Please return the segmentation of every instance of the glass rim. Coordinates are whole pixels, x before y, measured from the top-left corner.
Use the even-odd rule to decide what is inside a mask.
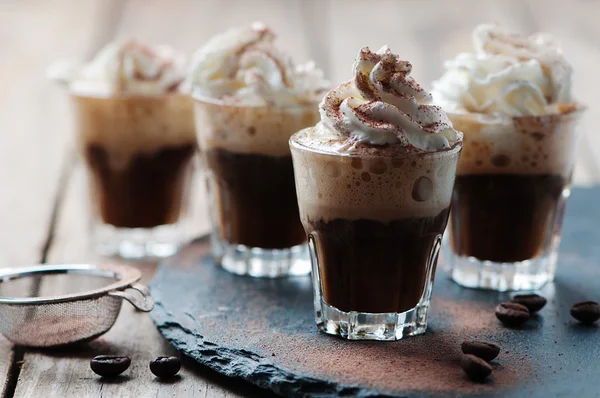
[[[454,145],[449,148],[435,151],[411,151],[390,156],[380,155],[375,154],[361,155],[350,153],[346,153],[327,151],[305,145],[297,141],[296,136],[306,130],[306,128],[292,135],[289,140],[290,147],[298,150],[316,153],[323,155],[328,155],[337,157],[358,158],[395,158],[432,157],[451,157],[459,154],[463,147],[463,141],[457,141]]]
[[[227,107],[241,109],[265,109],[288,110],[305,109],[314,107],[317,108],[323,97],[317,96],[314,100],[309,102],[283,106],[279,105],[257,104],[246,104],[242,103],[228,102],[220,98],[215,98],[199,93],[198,89],[193,89],[190,95],[194,102],[202,104],[207,104]]]
[[[463,113],[457,112],[446,111],[447,117],[455,117],[465,119],[470,119],[482,124],[505,124],[516,121],[521,122],[519,121],[537,120],[542,123],[554,120],[574,119],[579,117],[587,111],[589,107],[585,104],[578,102],[573,102],[572,104],[564,104],[573,108],[565,112],[555,113],[551,113],[540,115],[533,115],[513,116],[505,114],[490,114],[467,112]]]
[[[155,93],[151,94],[137,93],[124,93],[120,92],[102,93],[84,93],[69,89],[68,94],[73,97],[80,98],[107,99],[120,99],[143,98],[159,99],[162,98],[169,97],[173,98],[178,97],[184,98],[185,97],[190,97],[190,93],[180,92],[175,92]]]

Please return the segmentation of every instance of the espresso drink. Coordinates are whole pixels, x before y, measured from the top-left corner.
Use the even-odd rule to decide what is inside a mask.
[[[365,147],[363,157],[323,153],[326,148],[311,142],[310,134],[303,132],[296,135],[292,145],[301,218],[316,253],[323,297],[327,304],[345,312],[355,311],[367,313],[400,313],[416,308],[432,278],[442,235],[446,227],[459,149],[421,154],[399,154],[392,148],[379,148],[376,156],[371,149]]]
[[[515,262],[534,258],[541,254],[549,235],[553,230],[556,215],[561,212],[563,205],[562,192],[567,187],[569,179],[560,175],[540,174],[542,175],[489,174],[485,175],[465,175],[457,176],[453,198],[452,246],[458,255],[467,256],[498,262]]]
[[[323,332],[352,340],[396,340],[425,333],[439,250],[447,223],[455,175],[462,144],[462,134],[454,129],[441,108],[430,104],[432,97],[411,77],[412,65],[384,46],[375,53],[366,47],[360,49],[353,65],[353,77],[327,93],[319,105],[321,122],[294,134],[290,140],[301,220],[309,237],[314,295],[315,317],[318,328]]]
[[[90,182],[92,207],[104,223],[123,228],[147,228],[176,223],[181,217],[187,202],[187,194],[190,182],[193,156],[197,147],[193,123],[191,99],[181,94],[167,94],[160,96],[139,96],[95,97],[73,96],[78,132],[78,146],[87,166]]]
[[[318,117],[317,106],[296,107],[289,109],[270,107],[244,107],[196,99],[197,130],[212,197],[213,215],[220,239],[228,243],[264,249],[282,249],[300,245],[306,241],[306,236],[299,218],[292,162],[288,144],[289,136],[307,125],[314,124]]]
[[[317,106],[328,83],[314,63],[296,64],[286,53],[286,49],[275,46],[276,35],[261,22],[230,29],[209,39],[193,56],[189,80],[192,86],[195,105],[196,132],[205,166],[205,174],[210,197],[210,207],[213,229],[211,236],[212,251],[216,262],[224,269],[234,274],[270,278],[307,274],[311,271],[307,255],[306,236],[300,223],[295,192],[292,163],[288,141],[292,134],[317,122],[319,117]]]
[[[524,35],[499,25],[481,24],[472,31],[473,51],[460,53],[444,64],[445,73],[433,84],[435,102],[444,108],[454,127],[464,133],[464,144],[458,168],[450,220],[449,239],[444,242],[444,267],[454,280],[462,286],[502,291],[538,289],[554,279],[563,216],[574,166],[579,134],[577,126],[583,107],[575,101],[572,89],[573,68],[554,39],[546,33]]]
[[[150,228],[177,222],[185,205],[184,194],[187,190],[191,171],[191,159],[196,149],[194,143],[175,147],[166,147],[152,154],[140,154],[132,157],[127,167],[121,170],[112,170],[109,161],[110,155],[106,149],[99,145],[91,145],[87,148],[86,157],[94,183],[94,195],[97,201],[100,215],[104,222],[117,227],[132,228]]]
[[[494,123],[478,121],[467,116],[451,115],[454,126],[465,131],[464,148],[459,164],[452,204],[450,244],[457,255],[485,260],[510,263],[532,259],[545,255],[555,236],[559,236],[565,202],[573,168],[573,159],[577,141],[575,125],[579,114],[573,109],[571,113],[534,117],[511,118]]]
[[[302,244],[307,238],[299,218],[291,156],[275,156],[233,153],[223,149],[212,149],[205,152],[206,163],[214,178],[217,201],[220,210],[217,215],[222,236],[227,242],[242,244],[247,246],[274,249],[282,249]]]
[[[327,303],[345,312],[354,311],[373,313],[399,313],[407,311],[415,307],[421,298],[426,281],[429,260],[436,245],[446,226],[449,210],[445,209],[436,216],[399,219],[386,222],[364,219],[341,219],[312,221],[307,219],[307,230],[314,239],[320,263],[323,294]]]

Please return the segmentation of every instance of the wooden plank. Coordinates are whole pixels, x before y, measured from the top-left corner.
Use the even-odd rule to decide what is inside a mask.
[[[148,362],[156,356],[175,353],[159,334],[148,315],[137,312],[125,303],[115,326],[104,336],[81,351],[47,353],[28,351],[25,355],[24,362],[14,397],[27,397],[43,391],[49,396],[187,396],[219,397],[256,396],[264,397],[271,395],[244,383],[236,382],[204,368],[187,364],[181,372],[182,378],[175,383],[159,383],[148,370]],[[227,27],[249,22],[265,16],[264,21],[280,34],[280,44],[288,48],[299,60],[306,59],[308,46],[301,36],[295,33],[303,24],[292,16],[300,7],[300,1],[288,2],[286,6],[275,0],[247,2],[243,0],[233,1],[231,5],[239,8],[240,12],[234,13],[216,12],[222,8],[222,3],[216,0],[199,2],[175,1],[170,2],[134,0],[126,3],[114,36],[118,38],[135,37],[148,42],[172,44],[189,53],[196,49],[205,39]],[[85,208],[83,201],[85,196],[83,180],[84,175],[80,165],[72,176],[59,213],[59,220],[48,256],[48,262],[88,262],[101,261],[88,252]],[[133,363],[126,377],[114,382],[100,380],[89,368],[89,359],[100,353],[117,353],[131,355]],[[208,218],[206,210],[206,195],[199,189],[194,201],[197,205],[195,233],[208,232]],[[136,264],[143,272],[145,281],[151,278],[156,268],[156,263]],[[45,295],[59,291],[63,280],[50,285],[41,285],[41,292]],[[166,25],[163,21],[178,21]]]
[[[116,324],[107,334],[84,348],[77,350],[43,352],[27,351],[14,397],[30,397],[45,391],[48,396],[72,397],[121,396],[192,397],[239,397],[243,396],[266,397],[271,395],[243,382],[234,381],[196,364],[189,360],[184,361],[181,377],[173,382],[158,382],[148,369],[148,362],[159,355],[178,355],[159,334],[148,314],[135,311],[128,303],[124,303]],[[72,177],[61,208],[59,220],[48,259],[54,263],[100,262],[102,258],[91,256],[86,249],[89,243],[86,231],[86,208],[82,199],[85,195],[83,170],[79,166]],[[89,369],[89,360],[99,354],[116,354],[127,355],[132,358],[132,365],[124,377],[116,381],[103,381]],[[150,280],[156,269],[156,263],[138,263],[132,263],[142,271],[145,284]],[[41,295],[56,293],[67,280],[54,280],[52,285],[42,284]]]
[[[67,99],[61,97],[58,89],[44,77],[45,70],[55,59],[77,53],[84,53],[91,40],[91,22],[97,15],[99,1],[90,1],[74,4],[67,0],[59,0],[52,2],[27,1],[3,3],[0,7],[0,43],[3,55],[0,59],[0,73],[3,77],[0,89],[0,117],[2,121],[3,139],[0,149],[0,180],[2,184],[2,193],[0,197],[0,215],[5,231],[1,236],[0,267],[13,267],[39,262],[44,259],[63,156],[69,139],[70,127]],[[0,392],[3,396],[12,394],[22,357],[22,350],[14,350],[9,342],[0,337]]]
[[[111,3],[95,0],[74,4],[67,0],[51,2],[30,1],[4,5],[0,9],[0,41],[7,56],[0,62],[0,72],[4,77],[0,94],[0,119],[11,133],[11,143],[0,146],[0,179],[8,182],[9,195],[0,195],[0,218],[8,225],[15,225],[0,256],[0,265],[39,261],[47,256],[44,249],[60,165],[59,159],[64,155],[70,124],[66,102],[43,77],[43,68],[56,57],[83,54],[87,56],[101,44],[114,37],[136,37],[147,42],[171,44],[190,54],[209,37],[229,27],[261,19],[278,33],[280,43],[298,62],[314,58],[335,84],[350,77],[350,65],[360,46],[369,45],[376,48],[386,43],[415,64],[415,78],[427,83],[441,75],[442,61],[471,48],[470,31],[479,22],[496,21],[518,29],[547,30],[566,40],[568,52],[577,70],[575,89],[590,106],[599,100],[592,94],[593,60],[600,56],[594,44],[598,28],[593,18],[599,8],[597,3],[579,1],[575,7],[556,7],[543,0],[530,1],[530,10],[518,0],[489,2],[487,7],[472,7],[472,1],[419,0],[370,2],[367,8],[361,0],[285,0],[242,0],[193,2],[185,0],[134,0]],[[126,303],[115,327],[101,339],[82,351],[26,352],[15,396],[66,396],[130,395],[147,396],[266,396],[265,392],[215,376],[212,372],[193,366],[186,366],[179,381],[173,384],[157,382],[147,370],[147,362],[155,356],[172,353],[157,332],[148,315],[134,312]],[[87,250],[82,174],[80,169],[72,175],[47,257],[50,262],[88,262],[97,260]],[[135,360],[127,378],[115,383],[101,382],[89,371],[88,362],[93,355],[108,352],[127,353]],[[208,227],[204,193],[198,188],[195,233],[206,231]],[[14,362],[5,348],[11,346],[0,340],[0,386],[6,383],[8,369]],[[583,168],[586,181],[600,178],[600,172],[588,160]],[[154,272],[156,264],[137,264],[143,271],[147,281]],[[376,29],[364,21],[367,15],[376,15]],[[14,165],[20,166],[19,179],[12,178]],[[591,116],[585,121],[588,127],[596,120]],[[588,147],[595,141],[588,136]],[[43,286],[49,293],[54,287]],[[24,153],[29,161],[23,162]]]
[[[15,357],[14,352],[10,343],[6,339],[2,338],[0,341],[0,391],[4,395],[6,391],[12,388],[9,381],[11,379],[11,375],[12,367],[15,361]]]

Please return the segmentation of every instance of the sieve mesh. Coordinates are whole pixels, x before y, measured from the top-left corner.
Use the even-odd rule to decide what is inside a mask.
[[[109,330],[115,322],[121,307],[122,299],[126,299],[139,309],[148,311],[154,306],[146,286],[134,284],[141,276],[138,270],[131,267],[118,266],[89,267],[75,269],[71,266],[61,270],[57,267],[47,268],[35,267],[35,272],[30,268],[3,275],[0,285],[0,333],[17,345],[44,347],[62,345],[89,340],[99,336]],[[26,285],[23,280],[31,279],[35,281],[33,290],[43,291],[48,282],[56,282],[57,273],[64,273],[59,277],[65,289],[54,289],[66,294],[50,297],[23,294]],[[84,275],[95,280],[88,283],[83,283],[94,290],[84,290],[85,286],[81,286],[82,276],[87,270],[91,275]],[[109,278],[97,271],[102,269],[105,273],[107,268],[114,270],[114,278]],[[7,292],[14,292],[19,285],[17,298],[4,296]],[[140,293],[134,296],[129,290],[136,290]],[[79,286],[73,286],[71,282],[78,282]]]

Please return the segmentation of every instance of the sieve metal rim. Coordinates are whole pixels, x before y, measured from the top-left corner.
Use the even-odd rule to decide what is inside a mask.
[[[0,284],[6,282],[22,278],[33,276],[37,276],[63,274],[79,274],[102,277],[109,277],[117,279],[116,281],[100,288],[74,293],[57,296],[51,296],[29,297],[21,298],[0,296],[0,304],[21,305],[55,304],[55,303],[79,301],[80,300],[97,298],[132,287],[137,282],[141,279],[142,275],[139,270],[131,266],[114,264],[102,264],[98,265],[90,264],[65,264],[61,265],[51,264],[41,264],[41,265],[0,270]]]

